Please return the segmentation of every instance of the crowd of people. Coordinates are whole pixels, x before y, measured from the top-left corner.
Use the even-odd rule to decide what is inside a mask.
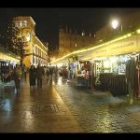
[[[42,89],[43,77],[51,78],[52,80],[52,76],[54,73],[56,77],[57,75],[57,70],[58,72],[57,67],[58,66],[54,67],[50,67],[40,66],[40,64],[36,67],[33,65],[32,64],[29,70],[29,80],[30,88],[35,86],[38,85],[36,86]]]
[[[57,76],[58,70],[57,66],[51,66],[49,67],[45,66],[41,66],[39,63],[36,68],[34,65],[30,65],[32,66],[29,68],[27,68],[24,64],[21,68],[21,66],[17,64],[18,65],[12,66],[8,65],[10,66],[7,66],[2,68],[6,71],[2,71],[1,76],[1,81],[4,82],[11,82],[9,81],[14,80],[15,86],[15,87],[18,91],[20,87],[20,83],[21,79],[25,80],[26,83],[27,75],[28,73],[29,77],[29,84],[30,88],[34,88],[34,86],[38,86],[37,87],[42,89],[43,80],[44,78],[42,77],[52,78],[53,74],[54,74],[55,78]]]

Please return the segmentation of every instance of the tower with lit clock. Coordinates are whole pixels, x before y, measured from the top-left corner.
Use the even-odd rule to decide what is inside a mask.
[[[35,35],[35,27],[36,23],[35,22],[32,18],[33,17],[27,16],[20,16],[13,18],[13,21],[14,25],[20,29],[20,36],[23,37],[24,41],[23,39],[25,45],[24,46],[25,52],[25,56],[23,60],[23,64],[28,67],[30,67],[30,66],[32,62],[32,57],[33,47]]]
[[[29,68],[32,64],[33,65],[37,66],[38,64],[43,65],[48,65],[48,59],[49,61],[48,56],[49,58],[48,53],[48,47],[43,44],[36,35],[35,32],[35,26],[36,24],[32,17],[28,16],[17,16],[19,17],[15,17],[13,20],[14,25],[20,29],[19,37],[23,37],[25,54],[23,61],[23,64],[27,67]]]

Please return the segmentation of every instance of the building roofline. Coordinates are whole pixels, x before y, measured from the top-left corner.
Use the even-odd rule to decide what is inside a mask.
[[[48,50],[48,49],[41,41],[36,35],[35,38],[44,48]]]
[[[34,25],[36,25],[36,23],[31,16],[17,16],[13,18],[14,20],[18,19],[22,18],[20,19],[25,18],[29,18]]]

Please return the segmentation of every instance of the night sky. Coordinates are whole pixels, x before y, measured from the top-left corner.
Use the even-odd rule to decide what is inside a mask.
[[[57,44],[58,30],[60,23],[64,28],[66,25],[70,28],[74,30],[79,30],[77,31],[82,32],[84,30],[89,32],[89,31],[93,33],[99,29],[105,24],[109,21],[110,17],[115,16],[119,16],[127,14],[137,10],[140,9],[140,8],[0,8],[0,18],[1,16],[0,25],[0,32],[1,32],[6,29],[7,24],[6,24],[12,17],[17,16],[32,16],[36,23],[36,34],[39,38],[41,40],[49,42],[49,47],[54,49]]]

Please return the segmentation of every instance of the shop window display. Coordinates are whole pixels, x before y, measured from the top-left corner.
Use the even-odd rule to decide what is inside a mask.
[[[90,78],[89,79],[90,75],[89,73],[90,67],[90,62],[88,61],[82,61],[80,62],[81,70],[82,71],[78,71],[77,79],[78,83],[78,84],[82,84],[83,86],[88,87],[90,86],[89,80]]]
[[[120,56],[114,56],[109,58],[105,58],[101,60],[95,61],[96,65],[95,64],[96,69],[95,82],[95,88],[99,90],[106,91],[108,91],[109,90],[114,96],[119,95],[126,95],[127,93],[127,86],[125,81],[126,63],[128,59],[127,55],[124,55]]]
[[[13,66],[8,63],[4,61],[0,61],[0,78],[2,82],[10,82],[12,78],[12,76]]]

